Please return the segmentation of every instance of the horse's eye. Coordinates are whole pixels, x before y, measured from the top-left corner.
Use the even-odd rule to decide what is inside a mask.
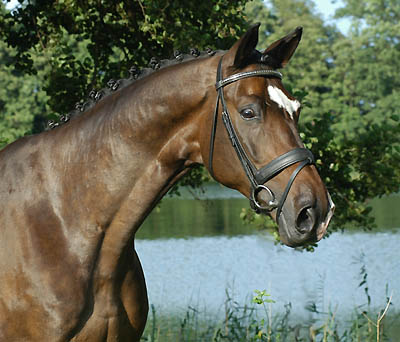
[[[246,120],[250,120],[256,118],[256,115],[253,109],[249,108],[245,108],[247,109],[243,109],[240,113],[241,117]]]

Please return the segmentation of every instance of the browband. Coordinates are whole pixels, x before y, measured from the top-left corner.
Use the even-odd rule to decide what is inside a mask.
[[[279,72],[274,70],[266,70],[262,69],[260,70],[245,72],[238,73],[221,80],[217,81],[215,85],[216,89],[217,90],[222,87],[223,87],[240,79],[251,77],[262,76],[276,77],[280,79],[282,79],[283,75]]]

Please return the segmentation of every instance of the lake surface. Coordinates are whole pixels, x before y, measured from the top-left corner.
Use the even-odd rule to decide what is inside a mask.
[[[397,310],[400,294],[400,195],[374,200],[373,205],[377,223],[380,228],[377,232],[365,232],[354,229],[344,233],[335,233],[320,242],[314,253],[300,252],[285,246],[275,245],[272,237],[266,232],[259,232],[253,227],[245,226],[238,217],[243,207],[248,207],[248,202],[239,194],[217,185],[208,188],[205,194],[197,193],[193,196],[204,200],[196,200],[186,192],[182,198],[168,198],[163,200],[161,206],[152,213],[138,232],[135,244],[144,269],[150,301],[159,311],[172,313],[187,309],[189,305],[207,308],[208,313],[222,311],[228,287],[238,302],[248,303],[254,290],[267,290],[276,302],[272,308],[277,312],[283,312],[285,304],[291,302],[294,314],[304,317],[311,315],[304,307],[314,301],[320,310],[335,310],[341,313],[348,313],[367,302],[364,289],[359,287],[361,280],[360,270],[363,266],[367,273],[368,289],[374,307],[384,307],[387,294],[393,292],[393,310]]]

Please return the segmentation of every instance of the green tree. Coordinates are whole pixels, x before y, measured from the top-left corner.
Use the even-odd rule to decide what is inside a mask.
[[[147,66],[151,57],[164,58],[171,55],[175,48],[186,52],[191,47],[228,48],[246,28],[242,12],[246,0],[232,2],[228,0],[217,0],[212,3],[195,1],[185,1],[184,7],[179,0],[92,1],[63,0],[59,1],[20,1],[22,5],[0,15],[0,37],[16,50],[14,62],[17,69],[32,74],[37,73],[36,57],[45,57],[49,67],[43,79],[43,88],[48,96],[48,104],[54,113],[63,114],[73,109],[75,103],[87,95],[92,89],[104,87],[108,79],[126,77],[131,66],[136,63],[139,67]]]
[[[45,124],[44,119],[45,115],[48,110],[46,103],[46,95],[40,87],[40,80],[38,76],[34,75],[24,75],[21,71],[16,69],[14,65],[15,50],[9,47],[2,41],[0,41],[0,82],[3,86],[0,89],[0,147],[7,142],[10,142],[28,133],[33,133],[41,131]],[[44,64],[38,61],[38,72],[40,76]],[[0,12],[5,13],[4,5],[0,2]]]
[[[400,69],[400,5],[399,1],[369,0],[359,2],[352,0],[346,0],[343,7],[337,11],[336,16],[341,17],[348,16],[353,22],[348,36],[336,41],[334,45],[334,65],[330,79],[332,83],[332,99],[336,99],[337,103],[332,113],[332,129],[336,132],[335,140],[343,146],[341,150],[352,149],[350,164],[341,165],[349,174],[356,195],[355,199],[363,202],[372,197],[399,191],[400,177],[400,128],[399,124],[400,88],[400,82],[398,76]]]
[[[336,86],[333,90],[333,95],[347,110],[348,114],[343,114],[343,108],[338,112],[337,121],[337,127],[345,136],[352,133],[347,129],[351,127],[354,134],[365,131],[372,124],[390,121],[394,114],[399,113],[400,99],[400,81],[398,77],[400,70],[400,5],[399,1],[368,0],[360,2],[351,0],[346,0],[343,7],[337,11],[336,17],[349,17],[353,22],[347,39],[338,41],[334,46],[335,56],[335,66],[332,79]],[[362,118],[362,120],[354,120],[354,118]]]

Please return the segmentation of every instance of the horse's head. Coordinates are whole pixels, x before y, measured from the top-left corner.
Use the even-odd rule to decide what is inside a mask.
[[[211,136],[207,135],[208,148],[202,148],[207,167],[215,179],[227,186],[238,190],[250,199],[252,207],[259,212],[269,214],[278,222],[281,241],[290,246],[296,246],[319,240],[323,237],[334,210],[334,205],[314,165],[314,158],[311,152],[304,148],[297,129],[301,105],[283,86],[281,80],[282,76],[276,69],[281,68],[290,60],[301,38],[302,29],[298,28],[290,34],[274,43],[261,53],[255,49],[258,39],[258,31],[259,25],[255,25],[229,50],[220,58],[217,73],[217,103],[212,122]]]

